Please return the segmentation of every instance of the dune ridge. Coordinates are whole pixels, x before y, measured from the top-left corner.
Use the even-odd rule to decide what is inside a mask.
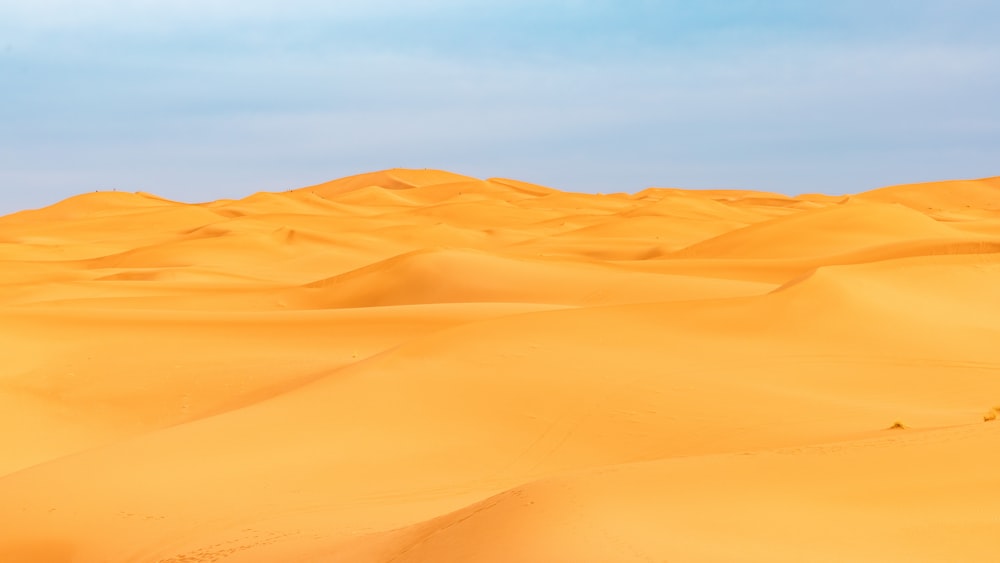
[[[666,188],[605,195],[564,192],[512,179],[481,179],[436,170],[395,169],[353,176],[309,187],[202,203],[180,203],[144,193],[90,192],[44,208],[0,217],[0,423],[0,562],[515,561],[990,561],[1000,530],[1000,423],[1000,177],[888,187],[848,196]]]

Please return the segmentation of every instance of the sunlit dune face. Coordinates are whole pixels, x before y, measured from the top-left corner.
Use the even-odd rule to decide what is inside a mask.
[[[1000,531],[1000,487],[1000,179],[889,187],[851,196],[792,196],[750,191],[653,188],[634,194],[571,194],[515,180],[483,180],[435,170],[387,170],[290,191],[198,204],[178,203],[142,193],[100,192],[0,218],[0,562],[534,561],[993,561]]]

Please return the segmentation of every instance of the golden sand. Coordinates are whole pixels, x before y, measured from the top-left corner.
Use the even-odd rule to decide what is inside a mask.
[[[513,180],[481,180],[440,171],[391,169],[292,191],[200,204],[177,203],[142,193],[95,192],[0,220],[0,562],[607,562],[611,561],[776,562],[995,561],[1000,555],[1000,290],[1000,178],[891,187],[851,196],[789,196],[751,191],[651,189],[629,196],[568,193]]]

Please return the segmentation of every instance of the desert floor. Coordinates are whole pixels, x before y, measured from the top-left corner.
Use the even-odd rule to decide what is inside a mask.
[[[580,195],[507,179],[481,180],[434,170],[389,170],[295,190],[199,204],[171,202],[146,193],[100,192],[0,219],[0,562],[639,562],[1000,562],[1000,420],[1000,306],[1000,178],[890,187],[850,196],[788,196],[754,191],[651,189],[634,194]]]

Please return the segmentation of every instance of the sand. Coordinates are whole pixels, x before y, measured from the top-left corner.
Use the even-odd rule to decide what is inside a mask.
[[[482,180],[434,170],[388,170],[285,192],[197,204],[173,202],[146,193],[92,192],[0,220],[0,562],[595,562],[620,561],[887,562],[994,561],[1000,552],[1000,272],[1000,178],[888,187],[851,196],[785,195],[750,191],[653,188],[634,194],[571,194],[511,179]]]

